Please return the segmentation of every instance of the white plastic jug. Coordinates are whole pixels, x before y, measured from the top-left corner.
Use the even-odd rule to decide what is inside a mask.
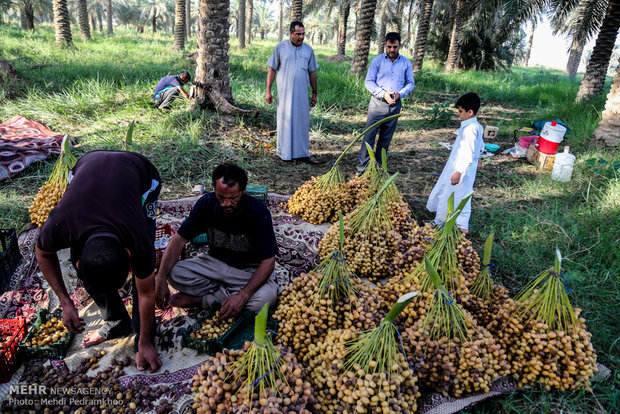
[[[569,146],[565,146],[564,152],[556,154],[555,157],[551,178],[555,180],[562,181],[570,181],[572,174],[574,164],[576,157],[572,154],[569,153]]]

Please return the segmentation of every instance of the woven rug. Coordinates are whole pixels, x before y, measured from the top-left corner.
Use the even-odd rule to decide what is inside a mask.
[[[23,170],[32,163],[47,158],[51,153],[60,154],[63,135],[53,131],[46,126],[22,116],[18,115],[9,120],[0,124],[0,181],[6,179],[15,175]]]
[[[133,365],[124,369],[127,375],[120,381],[128,387],[135,381],[144,384],[157,385],[162,384],[169,385],[175,401],[174,414],[186,413],[193,403],[193,397],[186,393],[199,366],[207,360],[209,356],[181,346],[181,329],[189,327],[203,314],[199,311],[169,308],[164,311],[156,309],[157,327],[156,343],[163,365],[157,374],[147,374],[138,371]],[[276,260],[276,277],[281,291],[295,277],[314,268],[318,263],[317,248],[319,240],[329,227],[329,223],[318,226],[312,225],[286,213],[281,206],[289,196],[269,194],[267,205],[271,211],[279,250]],[[23,232],[19,237],[20,250],[24,258],[15,273],[7,291],[0,298],[0,318],[34,318],[40,308],[51,310],[58,308],[58,300],[39,271],[34,255],[34,250],[38,229]],[[449,414],[456,413],[479,402],[518,390],[515,382],[510,376],[496,379],[489,393],[472,394],[460,399],[449,398],[435,393],[423,395],[418,401],[418,412],[426,414]],[[76,367],[82,358],[95,352],[106,349],[106,355],[100,360],[98,370],[102,370],[109,366],[112,358],[119,359],[129,355],[133,360],[133,337],[111,340],[86,350],[79,348],[84,334],[76,336],[64,360],[47,362],[70,370]],[[99,327],[103,322],[96,307],[82,286],[70,262],[68,249],[58,253],[67,288],[87,325],[85,332]],[[159,202],[158,226],[168,223],[176,231],[190,211],[198,196]],[[18,384],[23,370],[23,366],[13,376],[9,383],[0,385],[0,402],[9,395],[10,386]],[[205,245],[190,245],[187,251],[189,258],[206,250]],[[608,378],[610,370],[600,364],[596,379]],[[131,305],[131,293],[128,287],[121,291],[127,305]]]

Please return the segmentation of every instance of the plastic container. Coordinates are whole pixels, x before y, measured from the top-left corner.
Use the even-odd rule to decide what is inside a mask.
[[[156,268],[159,267],[163,253],[169,242],[172,236],[176,233],[168,223],[167,223],[160,227],[157,228],[155,234],[155,242],[156,264]]]
[[[565,146],[564,152],[556,154],[552,172],[551,178],[558,181],[570,181],[576,157],[572,154],[569,153],[569,146]]]
[[[34,337],[41,327],[44,324],[54,317],[62,319],[62,311],[60,310],[50,313],[45,309],[39,310],[37,319],[35,323],[30,329],[27,335],[23,341],[19,343],[20,352],[21,352],[25,359],[43,358],[56,359],[64,359],[64,358],[74,336],[70,331],[66,336],[65,339],[47,346],[38,348],[30,348],[26,346],[26,343]]]
[[[487,151],[492,152],[497,152],[495,151],[499,150],[500,146],[496,144],[486,144],[485,147]]]
[[[519,137],[519,145],[523,148],[527,149],[531,145],[536,143],[538,139],[538,136],[525,136],[523,137]]]
[[[555,121],[545,123],[545,124],[538,140],[538,150],[545,154],[555,154],[566,132],[566,128]]]
[[[25,321],[18,319],[0,319],[0,334],[6,338],[0,350],[0,383],[7,383],[11,378],[18,365],[19,350],[18,345],[19,341],[23,340],[26,332],[25,325]]]

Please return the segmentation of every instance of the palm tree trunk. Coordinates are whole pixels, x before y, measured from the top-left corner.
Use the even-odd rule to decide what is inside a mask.
[[[157,9],[154,9],[152,19],[152,29],[153,33],[156,33],[157,31],[157,21],[158,13]]]
[[[427,39],[430,26],[430,21],[434,0],[424,0],[422,7],[422,13],[419,20],[415,45],[415,51],[413,59],[413,71],[421,70],[422,68],[424,58]]]
[[[97,7],[97,19],[100,33],[103,33],[103,22],[102,9],[99,7]]]
[[[113,17],[112,0],[107,0],[106,3],[106,14],[107,32],[108,36],[113,34]]]
[[[575,78],[580,64],[584,46],[583,42],[578,40],[575,36],[573,38],[570,51],[566,69],[566,73],[570,78]]]
[[[185,49],[186,21],[185,23],[186,13],[186,0],[175,0],[175,16],[174,37],[173,50],[177,51]]]
[[[229,10],[230,5],[229,0],[200,0],[199,8],[200,30],[198,34],[198,47],[196,77],[196,82],[201,86],[197,87],[197,94],[196,103],[202,107],[209,105],[208,90],[215,89],[229,102],[233,103],[232,92],[229,81],[229,66],[228,45],[229,37],[228,31],[229,23],[229,13],[221,13],[222,10]]]
[[[529,67],[529,61],[531,53],[533,42],[534,33],[536,28],[536,19],[532,20],[532,24],[528,38],[525,55],[524,59],[524,63],[525,67]]]
[[[33,30],[33,32],[35,28],[34,21],[34,6],[29,2],[26,4],[24,4],[24,8],[22,9],[24,14],[25,30]]]
[[[338,33],[337,54],[343,56],[345,55],[346,47],[347,25],[351,4],[351,0],[343,0],[340,5],[339,28]]]
[[[410,0],[409,8],[408,12],[407,29],[407,37],[409,53],[413,56],[414,50],[414,40],[416,40],[412,38],[412,20],[413,8],[415,0]]]
[[[397,32],[402,34],[402,17],[404,13],[404,9],[405,1],[407,0],[398,0],[397,7],[397,13],[395,17],[396,19]]]
[[[384,53],[385,49],[385,38],[387,26],[385,10],[384,8],[380,15],[380,24],[377,41],[377,55]]]
[[[94,13],[90,13],[90,22],[93,32],[96,32],[96,22],[95,15]]]
[[[186,29],[186,37],[187,39],[191,38],[192,31],[191,28],[192,23],[191,22],[191,0],[186,0],[186,9],[185,7],[186,15],[185,21]]]
[[[465,4],[465,0],[457,0],[457,2],[452,30],[450,46],[447,60],[445,64],[444,71],[449,72],[453,71],[457,66],[460,55],[460,51],[462,40],[462,32],[463,12]]]
[[[302,13],[302,5],[303,1],[301,0],[291,0],[290,13],[290,17],[291,21],[302,21],[303,16]]]
[[[89,22],[89,18],[87,8],[87,4],[86,0],[78,0],[78,12],[80,28],[81,35],[84,40],[89,40],[91,39]]]
[[[240,49],[245,49],[245,20],[246,4],[246,0],[238,0],[238,14],[237,25],[238,47]]]
[[[576,102],[581,102],[590,100],[597,95],[601,94],[603,90],[606,75],[620,24],[620,0],[610,0],[607,11],[600,30],[590,59],[578,93],[576,97]]]
[[[350,73],[355,75],[362,76],[365,74],[369,51],[376,4],[376,0],[360,0],[359,14],[357,21],[356,40],[352,65]]]
[[[252,25],[253,5],[253,0],[247,0],[245,26],[245,42],[248,47],[251,43],[252,33],[251,29]]]
[[[7,79],[15,77],[17,73],[10,63],[6,60],[0,57],[0,85],[4,79]]]
[[[620,59],[619,57],[618,65],[612,86],[607,98],[605,108],[602,114],[602,118],[597,129],[595,131],[592,138],[592,142],[596,145],[613,146],[617,147],[620,146]]]
[[[279,7],[278,28],[278,40],[280,43],[283,39],[284,31],[283,25],[284,13],[284,0],[280,0],[279,3]]]
[[[69,14],[66,0],[52,0],[55,28],[55,34],[56,44],[65,47],[69,47],[73,46]]]

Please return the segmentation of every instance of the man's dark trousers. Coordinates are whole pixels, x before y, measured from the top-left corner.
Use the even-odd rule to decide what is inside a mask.
[[[369,131],[365,135],[363,140],[359,157],[359,164],[357,167],[358,172],[363,172],[370,159],[366,146],[366,142],[374,149],[377,132],[379,132],[379,137],[375,151],[376,157],[378,163],[382,162],[381,154],[383,148],[387,152],[396,128],[398,119],[394,119],[385,122]],[[402,104],[400,98],[395,104],[390,105],[384,100],[372,96],[369,104],[366,128],[387,117],[393,115],[400,113]]]

